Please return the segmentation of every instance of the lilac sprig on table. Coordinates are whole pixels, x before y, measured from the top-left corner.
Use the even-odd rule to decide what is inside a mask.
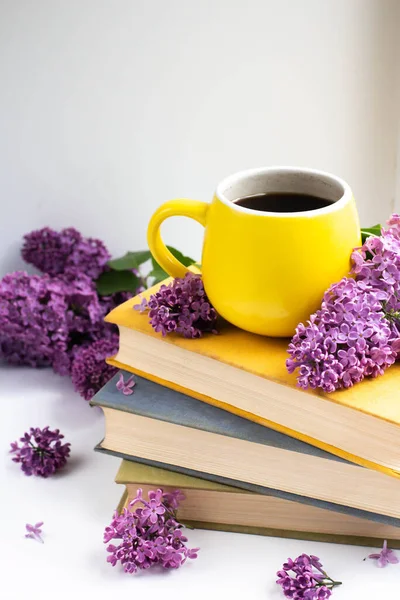
[[[166,569],[176,569],[183,565],[187,559],[193,559],[197,557],[198,548],[190,549],[186,546],[187,539],[182,532],[182,525],[176,520],[176,512],[183,495],[178,490],[170,493],[165,493],[160,489],[148,492],[148,499],[143,498],[142,490],[138,488],[136,497],[129,503],[128,508],[124,508],[121,514],[115,513],[111,523],[104,531],[104,543],[109,544],[107,549],[108,555],[107,560],[113,567],[120,563],[126,573],[134,574],[139,570],[148,568],[158,565]],[[108,543],[112,540],[118,540],[118,545]]]
[[[398,358],[400,350],[400,217],[394,214],[388,222],[388,229],[383,229],[380,236],[369,236],[362,247],[353,252],[352,259],[354,278],[347,277],[330,287],[324,296],[321,308],[311,316],[308,323],[299,325],[288,349],[290,356],[286,366],[291,373],[298,370],[298,385],[303,388],[320,388],[327,392],[350,387],[368,377],[382,375]]]
[[[302,554],[294,560],[288,558],[287,562],[283,564],[282,569],[277,572],[277,579],[276,583],[281,586],[284,596],[296,600],[325,600],[331,596],[333,588],[342,584],[338,581],[334,581],[323,569],[323,566],[319,558],[312,555]]]
[[[46,478],[52,475],[66,465],[70,452],[70,443],[62,443],[61,441],[64,437],[58,429],[51,431],[48,426],[42,429],[38,428],[32,428],[21,437],[19,441],[21,445],[17,442],[11,443],[11,448],[10,453],[14,455],[12,459],[15,462],[21,464],[21,470],[28,476],[34,475]]]
[[[171,333],[176,333],[186,338],[200,338],[205,332],[217,333],[216,328],[217,313],[210,302],[205,291],[201,276],[193,273],[187,273],[184,278],[177,278],[167,285],[162,285],[156,293],[151,295],[148,301],[143,298],[140,304],[133,306],[137,310],[143,312],[147,311],[150,319],[150,323],[154,330],[164,336]]]

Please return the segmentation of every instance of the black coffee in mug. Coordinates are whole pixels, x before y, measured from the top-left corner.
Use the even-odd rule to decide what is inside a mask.
[[[250,209],[262,212],[275,212],[280,213],[301,212],[319,209],[330,205],[332,202],[323,198],[306,194],[279,192],[268,192],[266,193],[245,196],[234,201],[237,205]]]

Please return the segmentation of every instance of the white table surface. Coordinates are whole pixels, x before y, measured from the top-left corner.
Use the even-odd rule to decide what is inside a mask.
[[[177,571],[154,573],[147,571],[135,576],[128,575],[106,563],[106,550],[102,541],[103,529],[107,525],[123,491],[113,480],[119,464],[118,459],[93,452],[93,447],[103,436],[103,416],[100,409],[94,409],[74,392],[68,379],[59,377],[50,371],[4,367],[0,368],[0,404],[4,413],[0,423],[1,462],[0,467],[1,512],[0,547],[0,598],[7,600],[31,599],[52,600],[75,597],[100,600],[120,597],[149,598],[159,596],[161,600],[220,598],[246,598],[263,600],[284,598],[275,581],[275,574],[287,557],[295,557],[303,552],[319,555],[331,577],[343,581],[343,586],[334,592],[333,598],[340,600],[399,598],[400,564],[378,569],[372,561],[362,561],[371,550],[367,548],[196,530],[188,532],[190,545],[202,547],[198,559],[190,562]],[[71,457],[68,466],[63,473],[48,479],[26,477],[8,455],[9,442],[16,440],[31,426],[46,426],[60,429],[71,444]],[[43,520],[44,545],[24,538],[25,524]]]

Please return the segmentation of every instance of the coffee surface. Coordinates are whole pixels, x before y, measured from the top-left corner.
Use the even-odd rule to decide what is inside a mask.
[[[276,212],[281,213],[300,212],[314,210],[322,208],[332,204],[332,202],[323,198],[305,194],[293,193],[264,193],[255,195],[247,196],[238,199],[234,203],[240,206],[250,209],[262,212]]]

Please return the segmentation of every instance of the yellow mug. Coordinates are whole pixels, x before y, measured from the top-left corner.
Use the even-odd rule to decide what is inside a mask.
[[[325,290],[349,272],[351,250],[361,243],[359,221],[355,203],[350,187],[338,177],[316,170],[288,167],[275,167],[242,171],[224,179],[218,186],[211,203],[181,199],[172,200],[161,205],[151,219],[148,229],[148,245],[155,259],[168,274],[174,277],[182,277],[189,271],[167,249],[160,236],[160,226],[167,217],[186,216],[194,219],[205,227],[201,267],[204,286],[211,303],[223,318],[240,328],[258,334],[277,337],[291,336],[299,322],[305,322],[320,305]],[[267,212],[241,206],[235,202],[244,197],[266,193],[288,193],[308,195],[325,199],[330,203],[320,209],[302,210],[301,202],[297,212]]]

